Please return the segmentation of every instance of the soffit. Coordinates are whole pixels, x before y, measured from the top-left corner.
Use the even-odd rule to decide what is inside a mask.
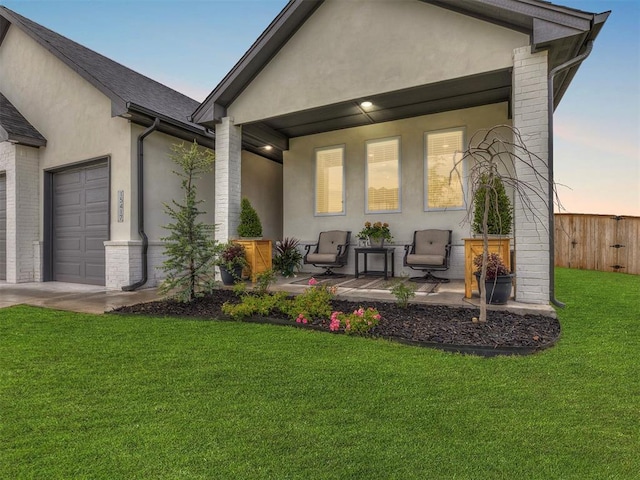
[[[454,110],[510,101],[512,74],[510,69],[495,71],[408,89],[385,93],[364,98],[357,98],[347,101],[281,116],[253,123],[243,125],[243,141],[251,143],[250,151],[281,162],[282,156],[281,151],[288,148],[285,144],[277,142],[278,137],[286,139],[349,128]],[[372,106],[365,109],[359,105],[364,100],[372,101]],[[274,147],[269,152],[264,149],[265,144]]]

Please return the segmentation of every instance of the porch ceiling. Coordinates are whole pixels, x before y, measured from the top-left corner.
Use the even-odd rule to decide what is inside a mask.
[[[512,78],[511,68],[500,70],[418,87],[352,99],[343,102],[288,114],[249,124],[243,125],[243,140],[244,148],[257,154],[282,163],[282,151],[288,149],[288,139],[307,135],[431,114],[446,111],[510,101]],[[361,102],[366,100],[372,102],[372,106],[366,109],[360,106]],[[266,144],[272,146],[270,150],[265,149]]]

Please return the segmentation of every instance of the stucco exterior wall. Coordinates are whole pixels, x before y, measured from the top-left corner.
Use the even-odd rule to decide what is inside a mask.
[[[163,227],[173,220],[165,212],[164,203],[170,204],[173,199],[183,204],[184,193],[181,188],[181,178],[172,172],[181,170],[171,159],[173,145],[183,144],[189,149],[190,143],[159,132],[153,132],[144,139],[144,177],[145,231],[151,241],[158,241],[169,234],[168,230]],[[215,196],[213,165],[211,172],[205,175],[196,183],[198,190],[198,198],[204,202],[198,207],[207,213],[199,217],[201,222],[214,224]],[[133,198],[129,192],[125,192],[125,202],[132,204],[131,219],[135,232],[131,237],[134,241],[139,239],[137,231],[138,218],[137,213],[137,170],[133,161],[132,183],[134,187],[132,191]],[[133,124],[131,130],[132,159],[136,160],[138,135],[144,131],[143,127]]]
[[[471,235],[470,225],[466,220],[466,210],[424,211],[424,132],[463,127],[466,132],[465,142],[476,130],[499,124],[509,124],[507,107],[504,103],[454,111],[296,138],[290,140],[290,150],[284,154],[284,236],[293,236],[305,243],[315,243],[321,231],[335,229],[352,230],[352,243],[357,243],[355,236],[361,229],[365,221],[382,221],[389,222],[396,246],[396,274],[400,274],[403,250],[401,246],[411,242],[413,231],[426,228],[451,229],[453,233],[452,267],[447,275],[451,278],[463,278],[464,257],[462,239]],[[396,136],[401,137],[401,197],[402,212],[365,214],[365,141]],[[314,216],[314,148],[345,144],[346,215],[324,216]],[[353,271],[353,255],[350,254],[349,274]]]
[[[354,0],[326,0],[228,109],[229,115],[239,124],[384,92],[398,90],[494,70],[512,67],[512,49],[530,44],[527,35],[415,0],[401,0],[389,2]]]
[[[274,241],[282,239],[283,227],[283,168],[280,164],[243,150],[242,155],[241,193],[243,197],[248,197],[259,216],[263,227],[263,237]]]
[[[131,139],[129,122],[121,118],[111,118],[111,101],[62,62],[20,30],[11,26],[0,48],[0,90],[21,113],[47,140],[47,146],[40,149],[40,194],[42,199],[43,185],[42,169],[50,169],[109,155],[111,159],[111,199],[115,198],[113,192],[122,189],[131,192]],[[129,239],[136,226],[130,223],[131,215],[127,215],[124,223],[111,223],[111,239]],[[40,208],[40,241],[43,234],[43,207],[41,203]],[[116,204],[111,202],[111,219],[116,218]]]

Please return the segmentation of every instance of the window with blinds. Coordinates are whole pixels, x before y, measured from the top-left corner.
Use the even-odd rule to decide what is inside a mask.
[[[463,175],[459,164],[457,173],[453,170],[456,163],[462,155],[464,136],[464,129],[454,129],[446,131],[430,132],[425,133],[425,184],[425,210],[450,209],[464,209],[464,199],[463,188],[461,179]]]
[[[316,215],[321,215],[344,214],[344,198],[345,194],[344,185],[344,146],[321,148],[316,150],[315,181],[315,211]]]
[[[366,142],[366,197],[367,212],[400,212],[400,137],[370,141]]]

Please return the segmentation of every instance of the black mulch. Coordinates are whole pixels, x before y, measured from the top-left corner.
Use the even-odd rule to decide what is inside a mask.
[[[557,319],[541,315],[520,315],[504,311],[489,311],[487,323],[474,323],[472,319],[479,316],[479,310],[474,308],[458,308],[435,305],[411,304],[405,309],[399,308],[395,303],[379,302],[358,303],[342,300],[333,300],[333,310],[349,312],[361,307],[375,307],[381,315],[380,323],[369,333],[373,336],[391,338],[411,343],[441,345],[445,348],[452,345],[509,349],[522,349],[524,354],[553,345],[560,335],[560,325]],[[189,305],[170,300],[152,302],[122,307],[113,311],[119,313],[164,316],[192,317],[206,319],[222,319],[221,305],[225,302],[237,302],[238,298],[231,290],[216,290],[212,295],[197,299]],[[313,328],[329,331],[329,319],[314,322]],[[287,318],[276,314],[274,318],[281,321]]]

